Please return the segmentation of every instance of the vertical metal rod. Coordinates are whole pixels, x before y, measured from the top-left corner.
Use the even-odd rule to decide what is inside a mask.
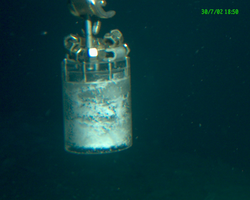
[[[113,78],[112,73],[112,63],[110,62],[108,63],[109,69],[109,80],[111,80]]]
[[[86,45],[87,49],[91,48],[93,46],[92,43],[92,23],[89,15],[88,14],[85,21],[86,29],[86,34],[85,32],[86,36]]]
[[[85,62],[83,62],[82,64],[83,70],[82,68],[83,72],[83,81],[86,82],[87,82],[87,76],[86,71],[87,73],[86,67],[87,63]]]

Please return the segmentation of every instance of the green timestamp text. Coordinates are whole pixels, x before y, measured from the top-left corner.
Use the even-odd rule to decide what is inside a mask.
[[[239,9],[201,9],[201,14],[204,15],[238,15],[239,13]]]

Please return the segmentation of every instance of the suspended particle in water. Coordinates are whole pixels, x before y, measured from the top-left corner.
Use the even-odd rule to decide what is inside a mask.
[[[43,36],[47,35],[49,33],[46,31],[42,31],[41,34]]]

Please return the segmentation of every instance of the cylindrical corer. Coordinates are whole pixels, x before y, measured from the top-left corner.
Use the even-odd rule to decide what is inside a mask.
[[[91,154],[109,153],[126,149],[132,145],[132,123],[131,100],[131,87],[130,64],[129,57],[125,57],[123,61],[100,63],[96,64],[84,62],[80,64],[69,59],[65,58],[62,65],[63,91],[64,121],[65,141],[65,147],[66,151],[80,154],[84,153]]]

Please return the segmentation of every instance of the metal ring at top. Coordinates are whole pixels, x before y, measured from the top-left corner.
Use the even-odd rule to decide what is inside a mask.
[[[106,6],[106,1],[104,0],[68,0],[68,5],[71,13],[75,16],[79,17],[83,17],[86,15],[94,15],[100,18],[110,18],[114,16],[115,15],[115,11],[112,10],[107,12],[102,8]]]

